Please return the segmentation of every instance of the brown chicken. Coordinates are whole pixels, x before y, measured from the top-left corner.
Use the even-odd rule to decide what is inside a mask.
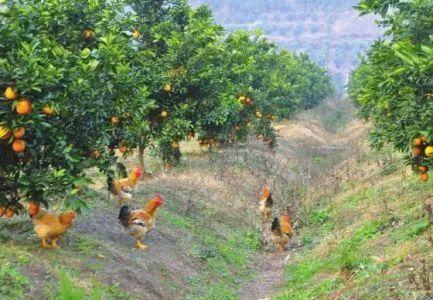
[[[158,195],[147,203],[145,207],[141,210],[132,210],[127,206],[123,206],[120,211],[118,218],[120,222],[124,227],[128,234],[136,239],[136,248],[141,249],[147,249],[147,246],[141,242],[141,238],[143,238],[146,233],[153,229],[155,222],[155,216],[157,209],[161,206],[163,202],[163,198],[159,195]]]
[[[286,250],[286,246],[289,242],[291,238],[293,235],[293,231],[291,219],[288,213],[283,213],[280,218],[281,219],[275,218],[273,220],[271,228],[272,239],[275,243],[279,245],[279,248],[282,252]]]
[[[35,203],[30,203],[28,208],[28,212],[32,220],[34,225],[34,229],[36,233],[41,240],[41,244],[42,248],[59,248],[57,242],[60,236],[67,232],[76,216],[76,211],[69,211],[59,214],[52,213],[40,208],[40,205]]]
[[[262,195],[260,199],[260,203],[259,210],[263,216],[263,220],[266,224],[270,219],[272,212],[273,203],[272,194],[270,191],[269,187],[265,186],[262,191]]]
[[[118,201],[119,205],[121,205],[128,201],[132,199],[132,190],[142,175],[142,171],[139,167],[132,170],[127,178],[119,179],[114,179],[110,177],[107,179],[108,189],[112,194],[116,196]]]

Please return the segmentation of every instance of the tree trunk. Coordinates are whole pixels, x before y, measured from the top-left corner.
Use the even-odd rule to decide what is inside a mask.
[[[139,142],[138,149],[138,163],[143,172],[143,177],[146,178],[151,178],[152,176],[152,174],[147,171],[146,170],[144,162],[144,154],[146,142],[145,144],[145,138],[141,137]]]
[[[145,151],[144,143],[142,139],[140,139],[138,150],[138,160],[139,166],[143,171],[144,169],[144,149]]]

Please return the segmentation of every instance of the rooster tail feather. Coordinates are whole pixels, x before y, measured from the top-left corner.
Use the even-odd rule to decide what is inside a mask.
[[[129,218],[131,211],[129,207],[125,205],[121,207],[118,218],[121,224],[125,227],[127,227],[128,226]]]
[[[266,200],[266,202],[265,202],[267,206],[271,207],[273,206],[273,202],[272,193],[269,193],[269,195]]]
[[[114,184],[114,178],[110,176],[109,177],[108,175],[107,180],[108,191],[114,194],[116,194],[116,192]]]
[[[280,234],[281,232],[281,227],[280,222],[278,218],[274,218],[274,219],[271,226],[271,231],[276,234]]]
[[[118,164],[116,165],[119,178],[124,178],[128,177],[128,173],[126,168],[124,164],[120,163],[116,163]]]

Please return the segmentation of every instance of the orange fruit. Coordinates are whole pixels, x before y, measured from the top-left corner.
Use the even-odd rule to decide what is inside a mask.
[[[422,173],[429,171],[429,168],[427,166],[421,165],[418,167],[419,171],[424,172]]]
[[[38,203],[34,202],[29,202],[28,205],[28,212],[30,215],[34,215],[38,213],[40,205]]]
[[[98,150],[94,150],[91,155],[92,157],[96,159],[100,157],[101,156],[101,152]]]
[[[412,150],[412,152],[414,156],[418,156],[422,154],[422,150],[418,147],[413,147]]]
[[[14,138],[19,139],[23,138],[25,134],[25,128],[23,127],[18,127],[20,128],[16,128],[13,132],[13,134]]]
[[[32,110],[31,108],[31,104],[29,100],[27,99],[22,99],[17,102],[16,110],[17,114],[22,115],[26,115],[30,114]]]
[[[10,134],[11,134],[10,130],[6,127],[2,126],[0,126],[0,140],[6,140],[10,138]]]
[[[132,37],[135,39],[138,39],[140,36],[140,32],[136,29],[134,29],[132,33]]]
[[[24,152],[24,151],[26,147],[26,142],[24,140],[20,139],[15,139],[12,144],[12,148],[15,152],[19,153]]]
[[[4,207],[0,207],[0,217],[2,217],[6,211],[6,208]]]
[[[5,96],[7,100],[16,100],[18,96],[18,92],[12,87],[7,87],[5,91]]]
[[[119,150],[122,154],[127,152],[128,149],[127,148],[125,145],[121,145],[119,148]]]
[[[174,140],[171,144],[171,146],[174,150],[175,149],[179,148],[179,143],[175,141]]]
[[[421,146],[423,143],[421,139],[419,138],[413,140],[413,145],[416,146]]]
[[[424,173],[420,174],[420,180],[424,182],[427,182],[429,180],[429,176],[428,173]]]
[[[120,123],[119,117],[115,116],[113,116],[112,118],[111,116],[111,121],[112,125],[116,126],[117,125]]]
[[[5,217],[8,218],[12,218],[15,214],[15,213],[12,209],[8,208],[4,214]]]
[[[44,107],[42,111],[43,114],[47,116],[50,116],[54,114],[54,108],[52,106],[48,105],[44,106]]]
[[[167,93],[171,91],[171,85],[167,83],[164,88]]]
[[[426,146],[425,152],[424,150],[426,156],[429,157],[427,158],[433,157],[433,146],[428,146],[427,148]]]
[[[161,117],[165,118],[166,117],[168,116],[168,112],[164,111],[161,112]]]
[[[85,39],[89,39],[92,38],[93,34],[93,31],[90,29],[85,29],[83,32],[83,36]]]

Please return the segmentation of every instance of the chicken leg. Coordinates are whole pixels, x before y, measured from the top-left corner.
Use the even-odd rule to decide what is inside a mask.
[[[41,238],[41,247],[44,248],[50,248],[50,245],[48,245],[46,238]]]
[[[51,248],[58,249],[60,248],[57,243],[57,239],[58,241],[57,237],[55,240],[54,238],[51,242]]]
[[[136,245],[134,246],[138,249],[146,250],[148,248],[147,245],[146,245],[142,243],[141,242],[140,240],[136,240]]]

